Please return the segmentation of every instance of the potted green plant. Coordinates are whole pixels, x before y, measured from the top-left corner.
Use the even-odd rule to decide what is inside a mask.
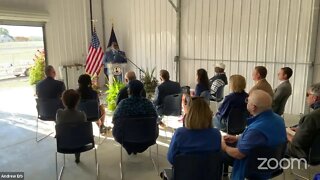
[[[44,50],[40,51],[41,50],[37,50],[36,55],[35,53],[34,63],[32,67],[30,68],[29,81],[31,85],[37,84],[37,83],[45,78],[45,72],[44,74],[45,64],[45,54]]]
[[[108,110],[113,111],[115,110],[116,106],[116,99],[118,94],[121,89],[125,87],[125,85],[124,83],[119,81],[114,78],[112,84],[107,84],[108,90],[106,90],[106,95],[107,93],[106,100]]]
[[[157,87],[158,83],[158,81],[154,75],[155,69],[157,68],[153,68],[151,72],[150,72],[147,67],[147,69],[145,71],[143,70],[144,75],[143,75],[141,80],[144,85],[144,86],[147,96],[148,99],[151,99],[155,92],[155,88]]]

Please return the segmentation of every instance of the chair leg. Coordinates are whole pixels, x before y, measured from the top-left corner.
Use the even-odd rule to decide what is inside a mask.
[[[61,167],[59,175],[58,174],[58,166],[57,157],[58,153],[56,151],[56,174],[57,180],[60,180],[62,176],[64,170],[65,164],[65,154],[63,154],[63,166]]]
[[[38,124],[39,120],[37,117],[36,124],[36,142],[39,142],[48,137],[55,132],[52,132],[44,136],[45,137],[38,138],[38,133],[39,125]]]
[[[97,180],[99,179],[99,165],[97,159],[97,155],[96,148],[94,148],[95,154],[95,158],[96,168],[96,172]]]
[[[98,143],[96,144],[101,145],[106,138],[103,138],[103,139],[101,137],[100,131],[99,134]],[[101,139],[102,139],[101,141],[100,139]]]
[[[290,170],[290,174],[294,174],[293,175],[306,180],[309,180],[309,178],[307,178],[293,171],[293,167],[291,167]]]
[[[149,148],[149,155],[155,169],[156,169],[157,173],[158,176],[159,172],[159,166],[158,151],[158,144],[156,144],[157,152],[157,165],[155,162],[153,158],[152,159],[151,146]]]
[[[124,179],[123,174],[123,165],[122,152],[122,146],[121,144],[120,151],[120,174],[121,180]]]

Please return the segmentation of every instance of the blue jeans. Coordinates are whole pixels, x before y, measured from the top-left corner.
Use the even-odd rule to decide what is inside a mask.
[[[215,128],[220,129],[218,130],[226,129],[226,125],[222,122],[220,121],[223,119],[221,119],[216,116],[214,116],[212,120],[214,122],[212,122]]]

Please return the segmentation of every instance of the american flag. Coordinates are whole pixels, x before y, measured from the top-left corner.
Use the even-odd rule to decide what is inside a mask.
[[[104,54],[101,47],[100,48],[100,43],[95,29],[94,29],[92,37],[92,40],[89,49],[89,51],[86,62],[86,67],[85,69],[86,73],[92,76],[96,74],[97,75],[99,74],[101,66],[102,66],[102,59]]]

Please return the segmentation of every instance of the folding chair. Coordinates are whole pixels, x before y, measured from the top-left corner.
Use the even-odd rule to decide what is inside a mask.
[[[231,108],[227,117],[226,122],[226,130],[225,130],[227,134],[233,135],[237,135],[242,133],[245,129],[247,124],[247,117],[248,115],[246,111],[248,111],[245,109],[235,108]]]
[[[92,123],[90,122],[82,122],[78,123],[70,123],[60,124],[55,126],[56,132],[56,138],[57,150],[55,154],[56,164],[56,176],[58,180],[60,180],[65,166],[65,154],[72,154],[84,152],[89,150],[94,149],[95,154],[96,172],[97,180],[99,177],[99,165],[97,159],[97,155],[94,140],[93,132],[92,127]],[[62,153],[63,155],[63,164],[58,177],[58,164],[57,159],[58,153]]]
[[[99,104],[97,100],[95,99],[89,99],[85,100],[81,100],[78,106],[78,110],[85,112],[87,119],[87,121],[92,122],[97,122],[99,120],[100,116]],[[98,144],[101,145],[105,139],[105,138],[101,141],[100,142],[101,136],[100,131],[99,133],[99,137]]]
[[[222,152],[199,152],[201,153],[183,154],[177,155],[174,160],[174,163],[172,169],[165,169],[163,175],[166,179],[171,180],[210,180],[215,179],[213,180],[218,180],[222,179]]]
[[[162,113],[161,120],[164,119],[165,116],[179,116],[181,115],[182,107],[181,105],[182,101],[182,94],[173,94],[171,95],[167,95],[164,99],[163,105],[163,109]],[[168,138],[167,134],[167,130],[166,127],[164,128],[165,132],[166,138]]]
[[[210,107],[210,103],[211,95],[209,90],[205,91],[203,91],[200,95],[200,97],[203,97],[204,99],[208,104]]]
[[[59,98],[55,99],[44,99],[36,98],[36,101],[37,105],[36,105],[38,116],[37,114],[36,127],[36,142],[39,142],[49,136],[55,132],[51,132],[43,137],[39,138],[38,135],[39,124],[39,120],[46,121],[55,121],[56,119],[56,113],[59,108],[63,108],[61,100]]]
[[[136,118],[129,117],[131,118],[123,118],[118,122],[122,122],[120,126],[122,128],[118,130],[120,130],[122,135],[121,139],[119,143],[121,144],[120,153],[120,161],[121,179],[124,179],[123,164],[123,157],[122,153],[123,149],[123,143],[146,143],[153,142],[153,144],[156,144],[157,161],[157,165],[152,157],[151,152],[151,144],[149,147],[149,155],[158,174],[159,170],[159,164],[158,149],[158,145],[156,142],[157,136],[158,138],[159,131],[157,123],[157,117],[146,117]]]
[[[263,177],[262,179],[266,179],[273,178],[282,174],[283,174],[283,179],[285,179],[285,173],[283,173],[283,169],[281,167],[277,162],[280,162],[285,156],[286,146],[287,142],[285,142],[275,147],[257,147],[251,150],[250,153],[247,158],[245,173],[245,177],[248,179],[259,180]],[[269,160],[272,158],[276,160],[276,162],[274,161],[270,161],[270,163],[265,163],[272,167],[276,167],[274,168],[270,168],[266,166],[265,165],[263,169],[259,167],[262,162],[259,158],[265,158]],[[273,166],[276,164],[274,164],[275,162],[278,167]]]
[[[318,133],[313,141],[312,146],[310,147],[308,156],[306,160],[307,160],[308,166],[316,166],[320,165],[320,133]],[[311,175],[310,173],[308,178],[294,172],[292,168],[291,169],[291,174],[294,174],[296,176],[307,180],[312,179]]]

